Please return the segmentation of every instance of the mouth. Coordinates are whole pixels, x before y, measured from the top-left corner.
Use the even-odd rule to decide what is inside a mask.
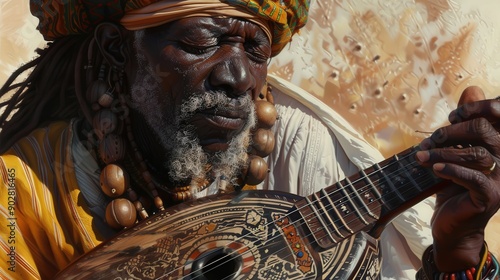
[[[230,142],[235,134],[243,129],[247,120],[247,116],[243,111],[215,108],[209,109],[197,112],[190,120],[190,124],[194,125],[200,144],[205,151],[212,152],[224,151],[228,149]]]

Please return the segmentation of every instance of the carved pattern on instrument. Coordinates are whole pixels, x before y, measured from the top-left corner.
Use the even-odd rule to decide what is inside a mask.
[[[320,253],[321,260],[323,269],[322,274],[322,279],[378,279],[380,272],[380,261],[379,263],[380,252],[378,248],[378,241],[364,233],[359,233],[344,240],[334,248]]]
[[[275,255],[269,257],[265,264],[264,268],[259,271],[259,275],[258,279],[263,280],[281,280],[300,279],[304,279],[304,275],[298,271],[293,263],[286,261],[280,258]]]
[[[379,258],[381,254],[378,245],[377,241],[368,237],[364,234],[359,234],[364,236],[366,239],[359,243],[365,244],[365,248],[361,251],[359,256],[355,258],[358,262],[357,270],[352,273],[352,279],[368,280],[372,280],[379,279],[381,263],[380,264]]]
[[[255,209],[250,209],[247,213],[245,218],[246,222],[247,229],[253,233],[254,235],[258,236],[259,239],[265,242],[270,234],[267,234],[268,230],[268,222],[267,218],[264,217],[262,211],[259,211]]]
[[[302,239],[294,226],[290,224],[288,217],[280,214],[273,214],[274,219],[276,224],[282,231],[285,236],[289,246],[292,251],[293,251],[295,260],[299,270],[306,274],[312,272],[313,262],[309,252]]]
[[[173,264],[175,265],[174,259],[169,259],[166,255],[161,259],[159,259],[153,262],[147,262],[144,255],[138,255],[118,267],[116,271],[123,271],[129,276],[125,278],[119,277],[114,279],[156,279],[157,273],[161,268],[166,266],[169,267]]]

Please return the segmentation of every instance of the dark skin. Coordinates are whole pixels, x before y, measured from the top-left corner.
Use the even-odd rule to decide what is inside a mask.
[[[437,176],[450,180],[451,184],[437,195],[437,206],[433,219],[433,229],[435,261],[439,270],[445,272],[464,270],[478,264],[484,238],[484,229],[488,221],[500,208],[500,165],[488,174],[483,173],[496,162],[500,163],[500,125],[495,124],[500,117],[500,100],[484,100],[484,95],[480,89],[472,87],[464,91],[458,109],[449,114],[451,125],[438,130],[422,142],[421,146],[424,151],[417,153],[417,160],[423,165],[433,169]],[[178,107],[188,95],[221,90],[236,101],[240,95],[250,94],[255,100],[264,84],[271,47],[268,39],[260,27],[252,23],[236,19],[190,18],[146,30],[144,47],[147,58],[162,76],[162,95],[155,97],[162,108],[160,113],[174,118],[177,112],[167,105],[174,104]],[[227,148],[227,132],[238,128],[245,117],[238,112],[237,107],[231,105],[229,110],[219,119],[210,117],[214,112],[201,112],[189,121],[194,124],[201,143],[206,151],[212,153]],[[148,162],[156,168],[169,155],[158,142],[140,114],[132,112],[133,126],[137,143]],[[109,61],[123,62],[123,54],[115,50],[121,43],[109,44],[118,37],[107,33],[115,31],[103,29],[100,42]],[[129,59],[126,65],[128,80],[133,81],[137,66],[131,58],[133,51],[129,47]]]
[[[452,125],[439,129],[421,143],[421,147],[427,151],[417,152],[417,159],[425,166],[432,167],[436,175],[453,182],[449,187],[437,194],[436,207],[432,222],[432,230],[434,241],[434,259],[439,270],[445,272],[451,272],[463,270],[477,265],[480,260],[480,253],[484,240],[484,229],[488,221],[498,210],[500,206],[500,153],[500,135],[497,128],[494,124],[500,117],[500,102],[495,100],[484,100],[484,95],[478,87],[470,87],[464,91],[459,103],[460,107],[450,113],[449,118]],[[497,166],[490,174],[488,170],[497,161]]]
[[[249,95],[256,99],[265,83],[267,72],[267,63],[271,53],[271,45],[263,30],[255,24],[239,19],[217,18],[202,18],[197,17],[184,19],[146,30],[143,43],[146,58],[161,78],[162,95],[154,97],[161,105],[161,114],[165,114],[168,119],[174,119],[182,102],[193,94],[201,94],[214,91],[221,91],[233,100],[225,112],[209,110],[199,112],[186,123],[194,125],[200,144],[206,152],[213,153],[227,149],[230,139],[227,134],[241,129],[248,116],[238,109],[238,99],[244,95]],[[156,167],[166,160],[168,153],[158,142],[156,137],[140,115],[133,115],[133,129],[138,132],[136,138],[150,164]],[[130,73],[133,78],[134,68]]]

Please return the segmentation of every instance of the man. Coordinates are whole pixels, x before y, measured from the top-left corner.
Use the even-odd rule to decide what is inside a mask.
[[[272,79],[274,87],[265,87],[267,61],[283,48],[306,21],[308,1],[207,1],[127,1],[123,2],[32,1],[32,13],[40,19],[40,30],[47,40],[54,40],[34,61],[24,66],[12,76],[35,67],[26,82],[16,85],[10,79],[0,93],[14,92],[10,100],[4,103],[5,112],[0,119],[2,130],[0,137],[2,174],[2,223],[10,226],[2,228],[2,249],[9,259],[2,263],[2,275],[8,278],[51,278],[70,263],[119,231],[180,201],[241,188],[251,188],[263,181],[262,187],[307,195],[369,165],[374,157],[362,140],[352,136],[349,143],[367,151],[348,152],[342,137],[329,131],[311,111],[285,95],[284,82]],[[461,109],[452,114],[452,126],[440,130],[422,144],[416,159],[424,166],[433,168],[436,175],[454,182],[438,196],[433,228],[434,244],[423,257],[426,275],[445,273],[464,273],[494,275],[498,270],[493,257],[484,268],[480,264],[488,255],[483,230],[488,220],[498,209],[500,203],[499,172],[496,163],[500,151],[499,134],[491,124],[498,118],[497,101],[476,101],[479,90],[471,87],[464,95]],[[310,169],[319,162],[325,162],[321,168]]]

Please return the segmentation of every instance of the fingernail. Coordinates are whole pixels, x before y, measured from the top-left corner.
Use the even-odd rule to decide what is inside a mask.
[[[418,151],[416,154],[417,161],[421,163],[426,162],[430,157],[430,155],[428,151]]]
[[[444,163],[437,163],[433,165],[433,169],[436,171],[442,171],[444,169],[445,165]]]

